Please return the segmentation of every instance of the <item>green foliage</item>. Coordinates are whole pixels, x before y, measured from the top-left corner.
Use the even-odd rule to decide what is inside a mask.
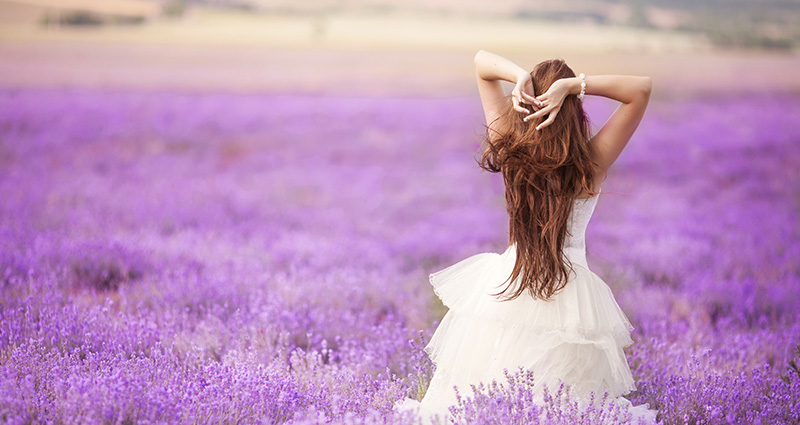
[[[174,18],[178,18],[184,16],[188,8],[187,2],[184,0],[170,0],[165,2],[162,8],[162,14],[167,17]]]
[[[44,15],[40,22],[43,26],[56,25],[63,26],[86,27],[98,27],[108,24],[131,25],[136,25],[143,24],[146,20],[145,16],[141,15],[106,15],[84,10],[77,10],[73,11],[65,11]]]
[[[83,10],[79,10],[75,11],[69,11],[61,13],[58,17],[57,23],[61,25],[74,26],[99,26],[105,23],[104,19],[98,14]]]
[[[781,8],[763,9],[743,6],[739,8],[703,9],[697,11],[682,25],[681,29],[704,34],[713,45],[728,48],[764,49],[779,50],[791,50],[800,40],[800,33],[796,29],[800,23],[796,13],[791,13],[790,9]]]
[[[114,16],[111,20],[114,24],[129,25],[139,25],[145,23],[146,19],[144,15],[125,15],[123,16]]]
[[[641,4],[637,3],[631,6],[631,11],[630,15],[628,19],[628,25],[637,27],[650,28],[654,26],[650,21],[646,13],[646,10]]]

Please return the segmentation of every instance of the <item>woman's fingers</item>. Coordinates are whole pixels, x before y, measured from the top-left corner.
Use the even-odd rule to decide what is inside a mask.
[[[541,123],[535,128],[538,130],[540,130],[552,124],[554,121],[559,111],[560,110],[554,110],[554,111],[550,113],[547,119]]]
[[[524,107],[520,101],[512,98],[513,105],[513,109],[518,112],[522,113],[526,113],[526,114],[530,112],[527,108]]]
[[[527,117],[526,116],[526,121],[530,119],[536,118],[540,118],[550,113],[554,108],[552,105],[545,105],[545,106]]]
[[[547,114],[547,118],[535,128],[538,130],[540,130],[552,124],[560,110],[560,108],[557,108],[552,105],[546,105],[545,107],[531,114],[527,115],[524,119],[526,122],[530,120],[535,118],[539,118],[543,117]]]
[[[514,110],[521,113],[528,114],[532,111],[530,110],[537,111],[540,107],[540,102],[523,92],[522,97],[518,97],[512,94],[512,105]],[[530,107],[525,106],[527,103]]]
[[[511,100],[513,109],[518,112],[523,113],[528,111],[522,106],[522,100],[519,86],[516,86],[511,93]]]
[[[537,107],[541,107],[542,106],[542,102],[535,97],[528,94],[522,91],[521,95],[525,102],[535,106]]]

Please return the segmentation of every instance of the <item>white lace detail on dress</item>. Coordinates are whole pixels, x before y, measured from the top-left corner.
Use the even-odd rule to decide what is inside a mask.
[[[574,264],[581,265],[588,268],[588,264],[586,258],[585,234],[588,224],[596,206],[599,197],[599,193],[593,197],[582,199],[576,199],[573,208],[573,210],[568,220],[568,233],[565,237],[563,252],[566,257]]]

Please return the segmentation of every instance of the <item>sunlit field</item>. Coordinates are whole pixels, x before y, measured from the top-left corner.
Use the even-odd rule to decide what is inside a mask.
[[[391,411],[394,401],[423,396],[432,367],[422,350],[445,311],[428,284],[428,275],[474,253],[505,250],[507,228],[501,179],[478,168],[483,115],[471,85],[471,54],[466,45],[449,52],[336,47],[265,48],[265,57],[286,59],[284,70],[253,58],[265,74],[243,71],[248,81],[230,81],[253,47],[225,48],[167,47],[120,39],[95,46],[107,55],[121,45],[139,59],[162,55],[175,69],[148,62],[122,67],[96,53],[76,59],[41,52],[89,52],[85,41],[6,32],[0,49],[13,55],[0,89],[0,423],[405,424],[411,420]],[[793,424],[800,422],[800,115],[799,86],[781,67],[798,60],[792,55],[679,52],[689,70],[724,65],[719,77],[730,82],[739,68],[751,71],[739,90],[704,73],[675,75],[656,66],[673,62],[656,48],[639,54],[624,45],[598,63],[596,53],[572,52],[581,69],[614,70],[613,58],[651,58],[651,62],[622,61],[619,72],[654,73],[654,99],[640,129],[607,178],[587,236],[589,266],[607,281],[635,328],[627,354],[639,389],[627,397],[635,404],[649,403],[665,424]],[[531,410],[518,383],[515,392],[488,389],[453,409],[457,424],[522,423]],[[594,423],[592,414],[573,410],[568,400],[553,398],[549,424]],[[613,111],[613,103],[588,98],[585,105],[596,128]],[[336,56],[356,63],[353,82]],[[302,64],[330,65],[310,72]],[[387,59],[366,69],[371,57]],[[510,55],[527,57],[515,46]],[[402,62],[420,65],[397,70]]]
[[[1,92],[2,294],[2,416],[7,421],[209,422],[344,421],[366,417],[390,418],[391,402],[406,395],[418,396],[430,370],[420,350],[443,311],[427,284],[426,275],[471,253],[503,249],[505,225],[500,181],[478,170],[474,160],[480,115],[473,100],[405,100],[322,97],[142,94],[68,90],[22,90]],[[607,182],[588,236],[590,263],[606,278],[637,328],[630,357],[640,389],[634,399],[660,409],[667,424],[732,418],[734,423],[791,423],[798,420],[798,302],[798,200],[800,156],[800,99],[765,97],[656,104]],[[590,109],[602,117],[607,105],[593,103]]]

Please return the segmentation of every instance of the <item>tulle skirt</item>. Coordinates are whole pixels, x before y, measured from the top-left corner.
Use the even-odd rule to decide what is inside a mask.
[[[576,397],[588,396],[592,392],[600,396],[605,392],[629,406],[634,416],[655,423],[655,413],[644,406],[633,407],[621,396],[636,389],[623,349],[633,343],[630,337],[632,326],[618,305],[608,285],[584,265],[575,262],[566,286],[548,301],[536,300],[526,293],[511,301],[501,301],[492,295],[501,291],[514,266],[516,253],[512,246],[502,254],[486,253],[475,255],[430,276],[430,280],[436,294],[449,309],[426,348],[436,370],[422,402],[408,399],[396,403],[396,410],[415,410],[424,418],[439,414],[446,415],[448,407],[456,403],[454,387],[463,395],[471,395],[470,387],[479,383],[505,382],[505,371],[513,373],[520,368],[532,371],[535,379],[533,391],[540,391],[546,386],[554,391],[563,382]]]

